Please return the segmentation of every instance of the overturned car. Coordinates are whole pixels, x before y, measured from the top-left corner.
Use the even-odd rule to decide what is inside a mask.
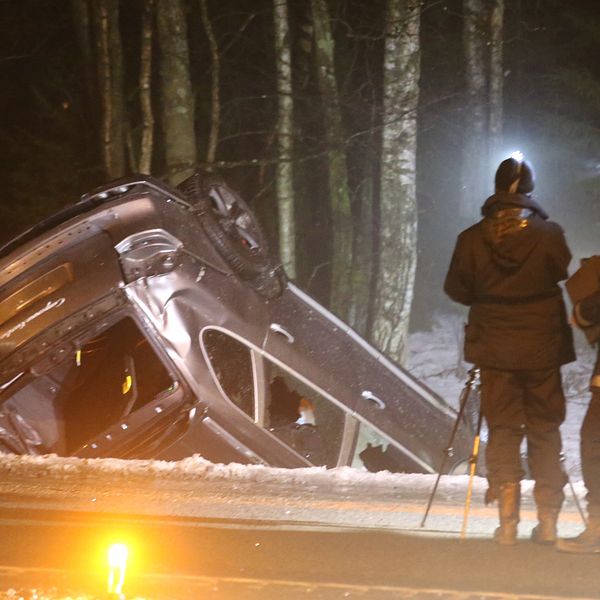
[[[22,454],[56,454],[61,456],[178,459],[197,453],[214,462],[254,463],[282,467],[353,465],[371,470],[435,472],[456,420],[456,413],[447,403],[400,367],[394,364],[290,281],[272,260],[259,224],[242,198],[225,184],[196,174],[176,189],[148,177],[132,177],[101,188],[7,243],[0,251],[0,451]],[[460,426],[446,464],[448,472],[464,472],[469,456],[472,431]]]

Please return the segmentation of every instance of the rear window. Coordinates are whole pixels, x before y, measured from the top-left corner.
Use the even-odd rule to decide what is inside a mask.
[[[218,330],[206,330],[203,335],[203,340],[214,374],[226,397],[230,399],[233,403],[250,417],[255,420],[254,388],[251,353],[250,349],[236,339]]]

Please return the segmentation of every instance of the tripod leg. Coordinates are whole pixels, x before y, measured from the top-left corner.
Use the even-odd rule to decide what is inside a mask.
[[[446,448],[444,451],[443,459],[438,470],[438,474],[428,501],[426,509],[422,520],[420,526],[424,527],[436,493],[448,457],[452,451],[452,446],[469,397],[473,387],[478,371],[475,367],[469,371],[469,377],[461,394],[458,413]]]
[[[475,473],[479,454],[480,442],[480,435],[482,423],[482,414],[480,408],[476,434],[474,440],[472,453],[469,461],[470,465],[469,472],[469,480],[463,518],[463,522],[461,532],[461,539],[462,541],[465,537],[472,493],[473,480]]]
[[[429,498],[425,513],[421,522],[420,527],[424,527],[427,518],[435,496],[440,479],[442,475],[442,471],[445,464],[445,457],[439,469],[439,471],[432,490]]]
[[[565,466],[563,467],[565,474],[567,478],[567,481],[575,503],[584,525],[584,527],[587,527],[587,519],[584,512],[571,480],[567,472],[566,465],[566,456],[561,452],[560,460]]]

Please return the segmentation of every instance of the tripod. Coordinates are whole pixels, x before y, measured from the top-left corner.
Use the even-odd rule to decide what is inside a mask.
[[[472,452],[469,461],[469,480],[463,516],[463,524],[461,530],[461,540],[464,540],[466,532],[469,511],[472,493],[473,481],[476,469],[479,453],[481,432],[482,418],[481,406],[479,412],[476,433],[474,440]]]
[[[453,455],[453,445],[460,421],[463,417],[468,400],[472,391],[479,386],[480,369],[474,366],[469,372],[469,376],[461,393],[458,412],[438,473],[436,480],[429,498],[425,513],[420,526],[424,527],[448,458]],[[465,538],[474,477],[480,448],[480,438],[482,423],[482,413],[480,407],[479,411],[476,431],[471,454],[469,460],[469,480],[464,510],[463,521],[461,532],[461,539]],[[567,474],[567,480],[577,508],[585,526],[586,524],[586,518],[573,485]],[[561,455],[561,462],[565,461],[564,455]]]
[[[443,454],[443,458],[438,471],[438,475],[428,501],[425,513],[421,522],[420,526],[424,527],[436,493],[442,475],[448,458],[452,456],[454,451],[453,446],[456,435],[460,422],[463,417],[467,403],[472,391],[479,386],[479,368],[473,367],[469,370],[469,374],[459,400],[459,408],[448,443]],[[479,446],[479,436],[481,425],[481,412],[479,413],[476,440],[474,450],[469,461],[471,466],[470,470],[474,473],[473,462],[473,455],[475,455],[475,463],[476,463]]]

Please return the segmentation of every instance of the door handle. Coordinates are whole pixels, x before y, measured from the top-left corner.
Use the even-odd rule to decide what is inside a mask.
[[[380,411],[386,408],[386,403],[370,391],[364,390],[361,394],[362,398],[371,402],[375,404],[375,405]]]
[[[289,344],[293,344],[295,340],[294,336],[290,333],[278,323],[270,323],[270,330],[275,333],[282,335],[286,340]]]

